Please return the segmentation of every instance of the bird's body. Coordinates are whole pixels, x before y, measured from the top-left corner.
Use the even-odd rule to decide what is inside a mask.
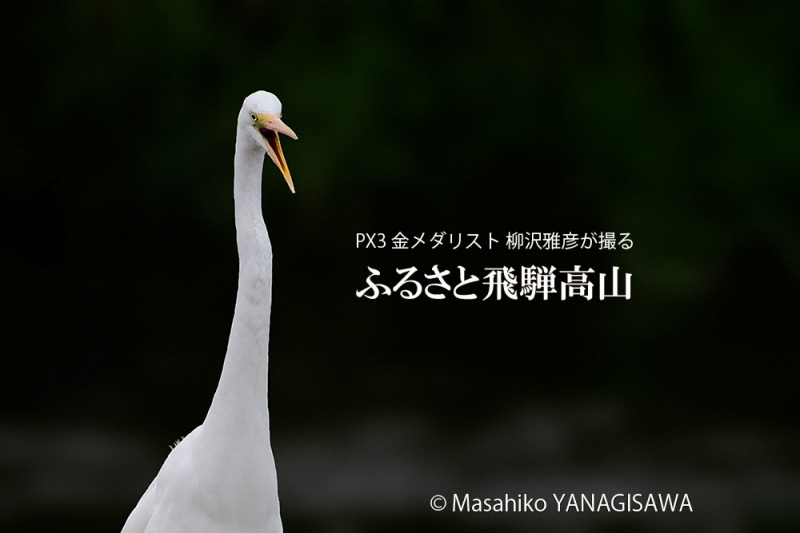
[[[239,115],[234,163],[234,189],[235,217],[239,258],[239,284],[229,343],[218,387],[204,422],[176,445],[123,527],[122,533],[279,533],[283,532],[278,499],[276,469],[271,449],[267,397],[268,346],[272,280],[272,248],[261,211],[261,176],[265,152],[275,162],[292,190],[293,186],[278,138],[278,132],[297,138],[280,119],[281,104],[273,94],[260,91],[247,97]]]

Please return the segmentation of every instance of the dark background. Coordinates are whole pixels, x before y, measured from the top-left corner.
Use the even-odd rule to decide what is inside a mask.
[[[3,22],[4,65],[0,203],[4,368],[0,402],[0,528],[4,531],[118,531],[175,441],[202,421],[217,383],[235,299],[237,267],[231,186],[235,119],[244,96],[260,88],[276,93],[300,141],[283,141],[298,193],[291,195],[273,165],[264,166],[264,211],[275,254],[270,370],[270,410],[284,521],[288,532],[501,531],[795,531],[800,523],[797,406],[796,306],[800,292],[800,107],[800,11],[795,2],[399,2],[121,1],[78,0],[58,6],[31,1]],[[633,273],[631,301],[473,301],[355,297],[372,265],[390,282],[395,268],[414,266],[426,274],[434,263],[451,270],[541,264]],[[431,495],[455,493],[484,497],[604,492],[690,493],[695,513],[488,515],[434,513],[427,505]],[[357,250],[356,232],[435,233],[492,233],[500,242],[491,250]],[[506,233],[516,232],[628,232],[635,246],[629,251],[504,251]]]

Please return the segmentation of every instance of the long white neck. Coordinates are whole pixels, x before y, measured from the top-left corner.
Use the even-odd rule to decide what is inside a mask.
[[[217,427],[230,432],[268,426],[267,387],[269,326],[272,286],[272,249],[261,211],[261,191],[262,171],[265,152],[249,141],[245,132],[240,127],[237,136],[234,164],[234,186],[235,220],[239,258],[239,282],[232,327],[221,377],[204,425]]]

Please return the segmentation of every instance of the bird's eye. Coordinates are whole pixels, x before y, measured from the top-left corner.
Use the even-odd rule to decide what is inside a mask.
[[[257,121],[257,118],[255,114],[254,113],[250,113],[250,117],[254,122]]]

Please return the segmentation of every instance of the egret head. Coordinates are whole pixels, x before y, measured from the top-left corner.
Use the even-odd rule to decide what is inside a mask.
[[[245,98],[239,117],[239,125],[241,129],[245,130],[257,146],[266,151],[283,175],[292,192],[294,193],[294,187],[287,163],[283,154],[278,133],[286,135],[297,140],[297,136],[281,119],[282,104],[274,94],[264,91],[258,91]]]

